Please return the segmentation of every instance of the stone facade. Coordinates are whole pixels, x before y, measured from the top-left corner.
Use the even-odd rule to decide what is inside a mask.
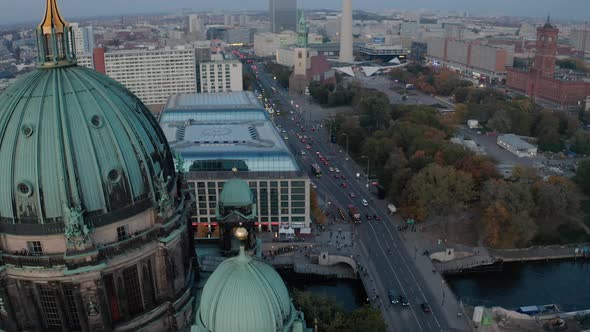
[[[7,331],[134,331],[144,328],[150,331],[177,330],[192,322],[192,311],[193,251],[188,211],[192,201],[190,194],[181,191],[174,199],[174,206],[165,214],[160,216],[151,208],[120,222],[98,228],[90,234],[88,243],[82,251],[72,249],[64,236],[41,237],[35,239],[3,234],[0,273],[0,327]],[[24,240],[38,240],[42,248],[48,248],[42,255],[27,254],[15,248],[21,248]],[[130,232],[122,235],[122,226]],[[176,185],[171,190],[176,193]]]

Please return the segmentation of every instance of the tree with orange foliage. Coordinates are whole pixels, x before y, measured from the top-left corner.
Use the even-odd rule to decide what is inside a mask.
[[[318,199],[316,191],[312,189],[310,189],[310,203],[311,213],[313,218],[316,223],[321,224],[325,224],[327,219],[325,214],[323,213],[319,207],[318,203]]]
[[[493,162],[486,157],[482,156],[474,155],[476,156],[469,156],[462,159],[455,164],[456,168],[465,172],[470,173],[473,177],[475,181],[477,187],[479,187],[486,181],[492,178],[499,178],[499,175],[497,171],[496,167]]]
[[[507,231],[511,217],[511,213],[505,205],[498,201],[494,201],[487,207],[483,211],[481,219],[483,226],[480,230],[484,231],[482,235],[484,243],[488,246],[497,248],[498,247],[511,247],[514,242],[510,235]]]

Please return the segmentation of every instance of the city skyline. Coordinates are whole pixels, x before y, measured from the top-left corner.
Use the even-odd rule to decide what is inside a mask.
[[[567,0],[567,5],[551,0],[525,0],[515,4],[509,0],[500,0],[493,2],[458,0],[443,3],[435,0],[418,0],[410,2],[377,0],[368,0],[361,2],[353,3],[353,9],[373,10],[384,9],[418,10],[422,9],[454,11],[466,11],[476,14],[543,17],[550,13],[553,18],[559,20],[583,20],[587,18],[587,12],[590,7],[590,3],[583,0]],[[88,3],[71,0],[64,0],[61,4],[64,14],[72,19],[88,17],[138,14],[143,13],[173,12],[185,8],[201,11],[208,10],[267,10],[269,1],[261,0],[244,0],[237,4],[232,0],[220,0],[202,5],[197,2],[188,0],[172,0],[164,2],[157,0],[134,0],[128,1],[124,4],[119,1],[109,0]],[[5,2],[0,5],[0,20],[6,24],[23,23],[31,20],[31,8],[39,8],[42,4],[40,0],[24,0],[17,3],[13,2]],[[299,7],[312,9],[317,8],[340,9],[340,1],[319,0],[314,2],[299,0]]]

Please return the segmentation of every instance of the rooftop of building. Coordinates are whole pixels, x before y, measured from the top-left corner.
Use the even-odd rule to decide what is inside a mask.
[[[518,136],[514,134],[505,134],[503,135],[499,135],[498,138],[499,143],[500,141],[518,150],[525,150],[534,149],[537,147],[525,141]]]
[[[181,154],[187,171],[229,171],[235,168],[240,171],[263,172],[299,172],[300,168],[268,114],[252,92],[240,92],[180,94],[172,96],[168,101],[160,117],[160,124],[171,147]]]

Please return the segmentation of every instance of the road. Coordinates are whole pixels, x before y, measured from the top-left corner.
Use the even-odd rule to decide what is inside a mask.
[[[374,298],[373,305],[380,308],[390,331],[416,332],[435,331],[464,331],[468,329],[465,320],[457,317],[458,304],[444,283],[442,277],[433,272],[431,261],[419,254],[415,245],[403,239],[404,235],[398,232],[397,225],[401,224],[402,220],[388,215],[385,201],[373,200],[368,188],[367,178],[363,171],[354,161],[350,160],[340,146],[330,143],[327,130],[318,123],[305,122],[304,105],[294,108],[286,91],[280,88],[272,77],[264,72],[264,67],[258,63],[258,84],[268,92],[273,87],[278,91],[272,94],[277,105],[282,105],[281,110],[282,115],[274,118],[275,124],[283,130],[288,145],[302,167],[308,174],[317,187],[318,197],[322,198],[330,215],[340,217],[337,211],[340,207],[347,215],[347,206],[352,204],[361,209],[362,223],[355,226],[357,261],[366,268],[368,275],[363,277],[369,296]],[[388,292],[391,288],[402,294],[409,300],[410,306],[391,305],[388,301]],[[323,174],[320,178],[315,178],[311,171],[311,163],[319,163]],[[337,167],[348,179],[344,180],[335,178],[336,172],[330,172],[328,167]],[[317,156],[316,151],[328,158],[330,166],[323,165]],[[423,312],[420,305],[425,302],[429,303],[432,309],[430,313]],[[367,220],[366,214],[380,216],[383,220]],[[297,132],[308,137],[304,144],[297,136]],[[359,201],[364,198],[371,202],[364,208]],[[310,139],[314,141],[310,149],[306,149]],[[316,127],[315,131],[311,130],[312,125]],[[357,173],[362,175],[357,179]],[[300,128],[303,124],[305,131]]]

